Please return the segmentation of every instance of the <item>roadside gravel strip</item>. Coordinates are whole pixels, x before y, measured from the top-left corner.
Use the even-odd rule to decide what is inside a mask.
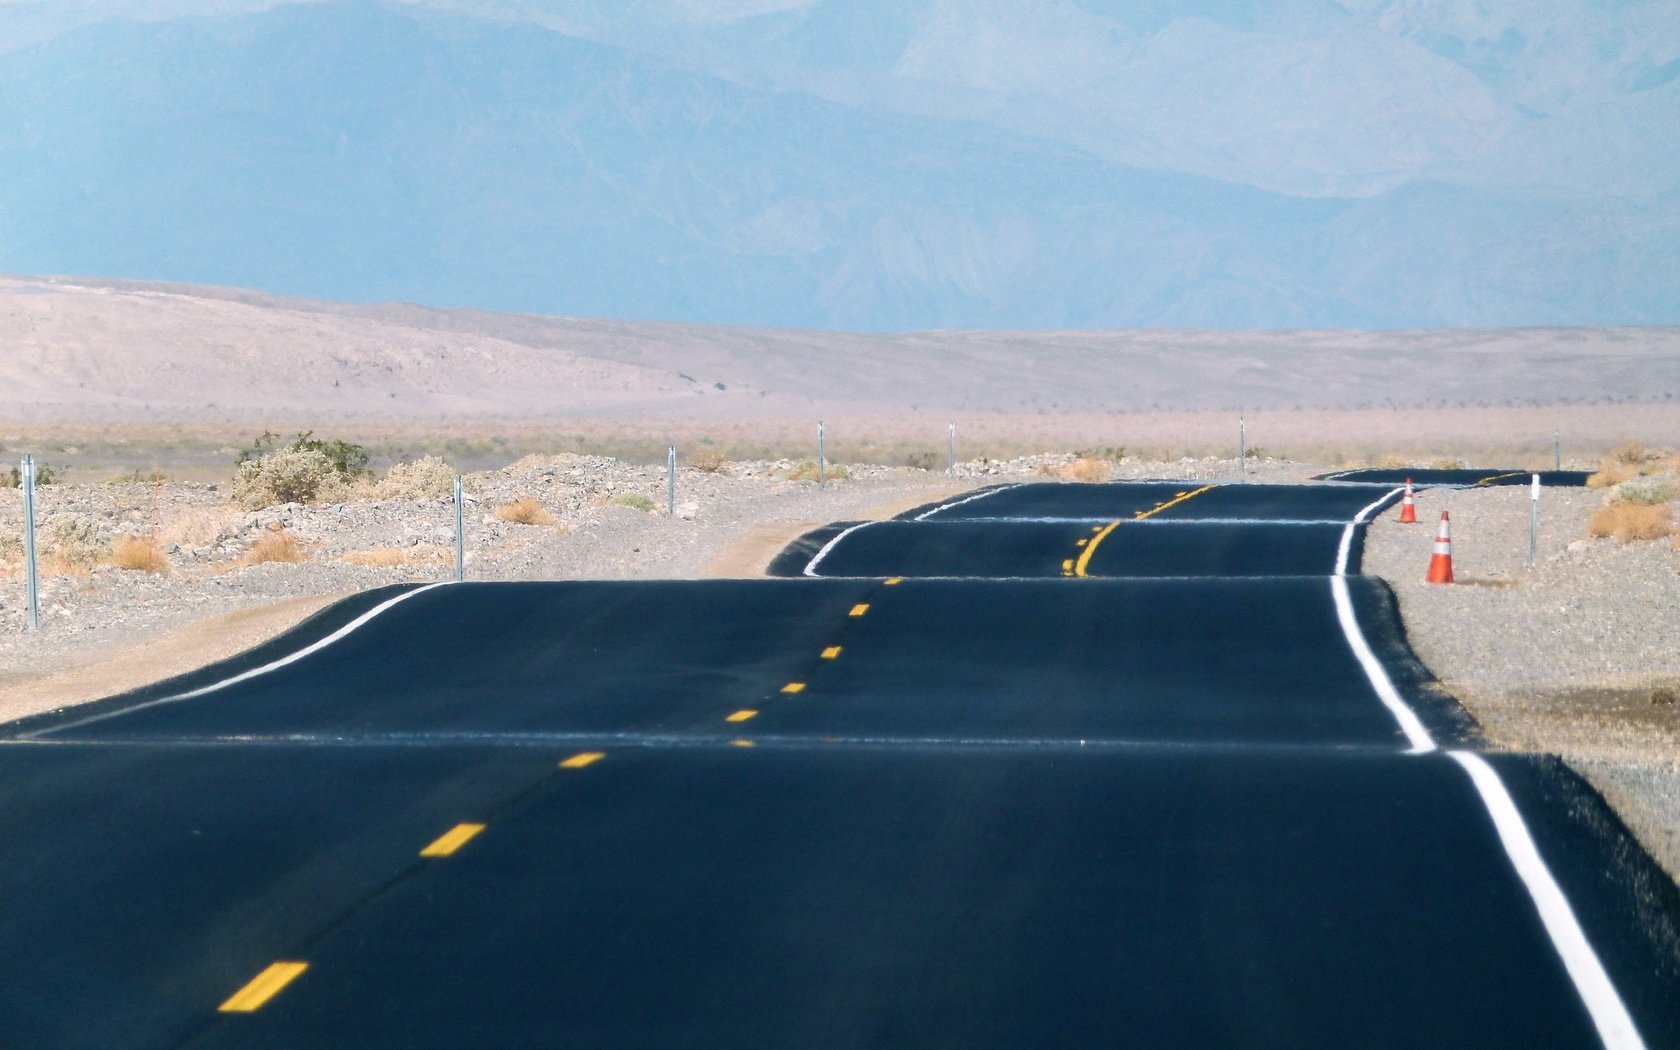
[[[1363,571],[1384,578],[1396,592],[1413,648],[1478,721],[1490,743],[1507,750],[1559,755],[1595,785],[1668,872],[1680,880],[1680,704],[1665,701],[1680,685],[1680,552],[1669,542],[1621,544],[1609,539],[1586,540],[1587,520],[1604,498],[1597,490],[1551,489],[1542,491],[1539,557],[1534,569],[1527,568],[1530,498],[1524,487],[1474,490],[1422,490],[1418,497],[1418,524],[1401,526],[1389,509],[1368,530]],[[1444,586],[1423,583],[1441,511],[1451,511],[1456,585]]]

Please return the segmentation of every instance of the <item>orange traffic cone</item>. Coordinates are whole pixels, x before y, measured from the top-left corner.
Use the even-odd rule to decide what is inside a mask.
[[[1398,522],[1403,523],[1413,523],[1417,521],[1415,510],[1415,503],[1412,479],[1407,478],[1405,489],[1402,499]]]
[[[1433,552],[1425,582],[1449,584],[1453,582],[1453,574],[1449,518],[1448,513],[1444,511],[1441,518],[1439,529],[1434,545]]]

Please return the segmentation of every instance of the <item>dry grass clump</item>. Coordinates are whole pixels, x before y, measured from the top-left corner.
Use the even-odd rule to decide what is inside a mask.
[[[494,518],[515,524],[547,526],[555,524],[556,520],[535,498],[527,497],[496,507],[493,511]]]
[[[1649,453],[1647,448],[1641,441],[1623,441],[1610,451],[1609,458],[1620,463],[1636,466],[1647,459]]]
[[[624,493],[614,497],[610,500],[611,505],[621,506],[640,511],[647,512],[654,511],[656,504],[652,498],[642,493]]]
[[[393,567],[407,565],[410,559],[408,549],[396,547],[386,547],[367,550],[351,551],[342,554],[339,560],[353,565],[369,567]]]
[[[1588,477],[1586,485],[1590,488],[1607,488],[1616,486],[1636,476],[1638,472],[1637,466],[1613,457],[1604,457],[1600,462],[1597,470]]]
[[[807,481],[813,482],[821,480],[844,480],[850,476],[849,470],[842,465],[831,463],[826,464],[823,475],[819,476],[818,465],[815,460],[805,460],[793,467],[787,475],[787,480],[796,482]]]
[[[719,473],[727,462],[727,458],[722,450],[715,446],[701,446],[701,448],[687,457],[687,465],[703,473]]]
[[[209,546],[223,539],[234,531],[236,522],[242,517],[236,509],[226,507],[206,508],[196,506],[165,511],[157,539],[163,546],[176,545],[199,547]]]
[[[1650,505],[1617,500],[1596,510],[1589,521],[1588,532],[1594,538],[1613,537],[1623,543],[1655,540],[1671,535],[1673,529],[1670,510],[1665,504]]]
[[[396,500],[403,499],[423,499],[452,496],[456,470],[439,457],[427,455],[417,460],[393,465],[382,479],[370,487],[374,499]]]
[[[339,560],[357,566],[384,568],[421,565],[436,565],[453,559],[452,549],[437,545],[418,545],[409,547],[387,547],[364,550],[348,551],[339,556]]]
[[[1096,483],[1108,481],[1111,473],[1111,465],[1109,461],[1082,455],[1062,469],[1061,475],[1079,482]]]
[[[155,574],[169,573],[171,566],[169,560],[157,543],[149,538],[129,535],[116,538],[107,564],[124,570]]]
[[[25,553],[23,539],[20,535],[8,532],[0,532],[0,564],[23,558]]]
[[[300,563],[308,559],[307,551],[294,535],[282,527],[272,527],[260,535],[240,562],[244,565],[256,565],[268,563]]]

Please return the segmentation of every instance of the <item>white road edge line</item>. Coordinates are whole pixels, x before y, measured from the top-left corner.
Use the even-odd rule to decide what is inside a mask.
[[[1553,944],[1590,1015],[1606,1050],[1645,1050],[1645,1045],[1606,971],[1579,924],[1565,895],[1541,857],[1516,805],[1496,771],[1479,754],[1449,749],[1445,753],[1467,771],[1491,818],[1507,856],[1526,887]],[[1349,644],[1378,695],[1412,743],[1412,754],[1439,750],[1413,710],[1404,702],[1363,634],[1354,615],[1347,583],[1346,567],[1353,530],[1400,489],[1394,489],[1362,510],[1345,529],[1331,586],[1339,621]]]
[[[809,577],[817,577],[816,568],[837,545],[848,536],[861,529],[877,523],[876,521],[866,521],[849,527],[841,531],[820,549],[803,570],[803,575]]]
[[[1415,713],[1403,700],[1360,629],[1352,607],[1346,575],[1337,575],[1330,578],[1332,593],[1339,621],[1348,645],[1359,662],[1379,699],[1390,712],[1412,745],[1411,753],[1425,753],[1437,750],[1436,744]]]
[[[345,637],[395,605],[434,588],[451,585],[454,581],[445,581],[420,587],[396,596],[380,604],[329,635],[306,647],[275,661],[194,690],[99,714],[68,723],[20,735],[24,740],[41,734],[61,732],[157,706],[196,698],[274,671],[300,660]]]
[[[1403,492],[1403,487],[1395,487],[1363,508],[1344,528],[1339,545],[1334,571],[1334,576],[1343,576],[1347,574],[1347,567],[1351,552],[1351,543],[1356,528],[1367,521],[1369,515],[1375,512],[1380,506],[1398,493]]]
[[[938,512],[1001,493],[1014,488],[1021,487],[1020,483],[1002,485],[955,501],[940,504],[923,513],[916,516],[913,520],[922,521]]]
[[[818,577],[817,567],[840,542],[855,531],[879,523],[876,521],[868,521],[851,526],[839,533],[820,549],[803,570],[803,575],[809,577]],[[993,495],[999,492],[1020,486],[1012,484],[991,489],[948,503],[942,503],[917,516],[912,520],[921,521],[939,511]]]
[[[1644,1050],[1645,1044],[1598,956],[1587,939],[1567,899],[1544,862],[1515,803],[1497,773],[1480,755],[1451,749],[1445,753],[1465,769],[1485,804],[1506,852],[1529,893],[1547,931],[1597,1029],[1598,1034],[1606,1050]]]

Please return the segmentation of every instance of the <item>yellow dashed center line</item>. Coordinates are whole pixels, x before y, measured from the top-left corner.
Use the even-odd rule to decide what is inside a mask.
[[[857,618],[864,616],[868,611],[870,607],[868,603],[860,603],[853,606],[849,613],[850,617]]]
[[[1479,487],[1486,486],[1495,481],[1515,477],[1523,476],[1525,472],[1510,472],[1491,476],[1479,480],[1476,484]]]
[[[790,682],[782,687],[780,691],[784,694],[798,694],[804,691],[806,687],[806,683],[802,682]]]
[[[832,660],[838,658],[842,652],[842,646],[831,646],[822,650],[821,654],[821,658],[827,660]]]
[[[737,711],[726,717],[726,721],[732,723],[739,723],[744,722],[756,716],[759,711],[752,709],[744,709]]]
[[[1089,564],[1096,550],[1121,522],[1117,520],[1093,528],[1093,537],[1076,539],[1076,546],[1083,548],[1077,559],[1064,560],[1062,566],[1063,576],[1087,577]],[[1174,498],[1163,502],[1148,511],[1134,512],[1134,519],[1142,521],[1216,487],[1209,485],[1190,491],[1177,493]]]
[[[1179,493],[1172,499],[1159,504],[1147,512],[1134,512],[1135,519],[1140,521],[1154,516],[1170,508],[1211,490],[1217,486],[1209,485],[1187,492]]]
[[[751,748],[757,745],[751,740],[738,738],[730,741],[730,745],[741,748]]]
[[[1084,548],[1075,565],[1073,575],[1083,577],[1087,575],[1087,568],[1092,557],[1099,546],[1118,525],[1119,521],[1113,521],[1099,531]]]
[[[476,823],[463,823],[457,825],[422,850],[420,854],[423,857],[443,857],[450,856],[475,836],[484,830],[485,825]]]
[[[219,1007],[219,1012],[236,1013],[250,1013],[259,1009],[308,968],[308,963],[296,961],[278,961],[267,967]]]
[[[584,752],[573,756],[559,763],[559,768],[568,769],[579,769],[584,768],[606,757],[604,752]]]
[[[904,578],[895,576],[888,578],[884,581],[884,586],[895,586],[901,584]]]

